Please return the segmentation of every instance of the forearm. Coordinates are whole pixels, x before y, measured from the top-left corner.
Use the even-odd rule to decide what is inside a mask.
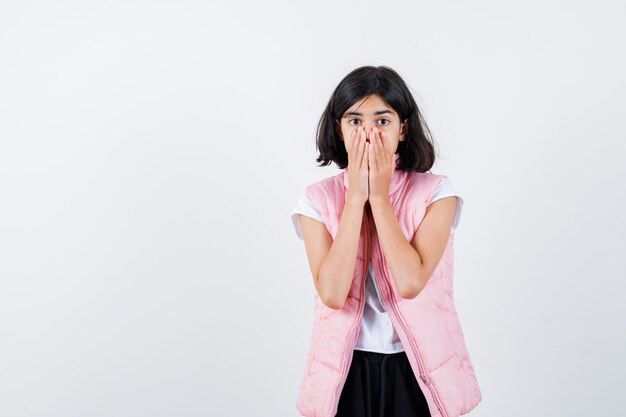
[[[343,307],[352,284],[363,217],[364,203],[349,198],[345,204],[335,238],[328,253],[320,266],[318,274],[318,287],[320,288],[321,296],[325,304],[332,308],[339,309]]]
[[[413,247],[402,232],[390,201],[387,197],[370,201],[370,203],[376,227],[378,239],[391,274],[396,283],[400,295],[404,298],[413,298],[423,289],[423,284],[421,278],[422,261],[418,253]]]

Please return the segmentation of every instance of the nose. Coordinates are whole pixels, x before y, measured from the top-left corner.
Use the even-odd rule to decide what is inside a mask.
[[[363,122],[361,126],[363,130],[367,133],[371,132],[374,127],[374,124],[366,122]]]

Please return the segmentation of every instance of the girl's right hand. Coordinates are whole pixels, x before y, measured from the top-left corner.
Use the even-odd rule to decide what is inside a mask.
[[[347,148],[348,158],[348,180],[349,184],[348,191],[348,199],[359,203],[365,205],[369,196],[369,185],[368,177],[369,173],[368,156],[366,146],[370,146],[366,142],[366,134],[363,127],[359,126],[357,130],[352,131],[348,140]]]

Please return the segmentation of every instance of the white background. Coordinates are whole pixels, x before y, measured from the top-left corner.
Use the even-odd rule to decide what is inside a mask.
[[[303,244],[293,230],[289,214],[305,185],[339,172],[336,166],[317,168],[314,138],[317,121],[334,87],[351,70],[362,65],[387,65],[397,70],[411,88],[433,134],[440,159],[431,172],[450,176],[464,195],[464,212],[456,237],[455,300],[484,399],[470,415],[488,417],[619,415],[622,409],[626,350],[624,293],[625,111],[625,6],[623,1],[474,1],[470,2],[274,1],[66,1],[21,1],[0,1],[0,417],[253,416],[298,416],[295,400],[304,367],[312,322],[313,285]]]

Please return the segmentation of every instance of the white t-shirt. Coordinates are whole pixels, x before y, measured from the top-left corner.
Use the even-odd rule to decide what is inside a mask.
[[[384,353],[393,353],[404,351],[403,347],[388,315],[381,302],[372,268],[370,263],[366,280],[366,297],[360,333],[354,349]],[[458,226],[463,204],[463,200],[455,184],[448,178],[443,178],[436,188],[428,205],[444,197],[457,196],[458,200],[456,213],[450,232],[454,233]],[[303,240],[300,228],[299,213],[323,222],[322,216],[315,208],[311,200],[303,193],[291,213],[292,221],[297,236]]]

